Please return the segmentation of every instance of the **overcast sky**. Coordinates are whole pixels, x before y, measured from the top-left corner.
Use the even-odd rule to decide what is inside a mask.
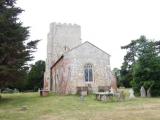
[[[140,35],[145,35],[149,39],[160,40],[160,0],[18,0],[16,5],[25,10],[20,16],[21,21],[24,23],[24,26],[30,26],[30,40],[41,39],[41,41],[38,45],[38,49],[35,55],[35,61],[40,60],[40,59],[45,60],[46,58],[47,33],[49,32],[49,25],[51,22],[70,23],[75,23],[80,25],[81,27],[82,38],[82,42],[88,41],[105,51],[111,55],[111,66],[112,68],[116,67],[120,68],[123,61],[123,57],[126,51],[120,49],[120,47],[127,44],[132,40],[136,39],[140,37]]]

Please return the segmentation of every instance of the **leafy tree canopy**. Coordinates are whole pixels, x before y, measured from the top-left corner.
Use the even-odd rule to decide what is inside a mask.
[[[127,83],[127,87],[128,87],[132,86],[137,94],[139,94],[140,87],[143,86],[147,89],[151,88],[151,91],[152,95],[157,96],[155,95],[160,95],[160,92],[156,92],[160,89],[160,87],[157,86],[160,86],[160,67],[159,46],[159,41],[155,41],[147,40],[145,36],[141,36],[139,39],[131,41],[131,43],[127,45],[122,47],[122,49],[126,49],[127,50],[127,54],[124,57],[124,62],[121,68],[121,79],[123,82],[123,84],[126,88],[125,83]]]

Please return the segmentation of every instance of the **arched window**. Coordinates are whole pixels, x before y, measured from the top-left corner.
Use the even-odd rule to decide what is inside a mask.
[[[86,64],[84,67],[84,72],[85,82],[92,82],[93,80],[93,74],[92,65],[90,64]]]

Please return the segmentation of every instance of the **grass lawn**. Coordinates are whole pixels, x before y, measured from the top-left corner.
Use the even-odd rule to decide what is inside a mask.
[[[133,100],[127,100],[123,102],[110,102],[108,103],[104,102],[96,101],[94,95],[88,96],[86,97],[84,101],[80,101],[80,97],[78,96],[65,96],[51,95],[47,97],[40,97],[38,93],[17,93],[15,94],[2,94],[2,99],[0,102],[0,120],[160,120],[160,98],[137,98]],[[25,107],[27,108],[25,111]]]

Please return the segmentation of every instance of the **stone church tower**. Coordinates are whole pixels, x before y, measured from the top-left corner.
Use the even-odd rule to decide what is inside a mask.
[[[50,25],[50,30],[48,34],[47,47],[47,53],[46,66],[44,78],[44,88],[48,88],[46,89],[50,90],[50,85],[51,81],[50,74],[50,68],[62,55],[64,53],[77,46],[81,44],[81,30],[80,26],[75,24],[74,25],[70,24],[52,23]]]

